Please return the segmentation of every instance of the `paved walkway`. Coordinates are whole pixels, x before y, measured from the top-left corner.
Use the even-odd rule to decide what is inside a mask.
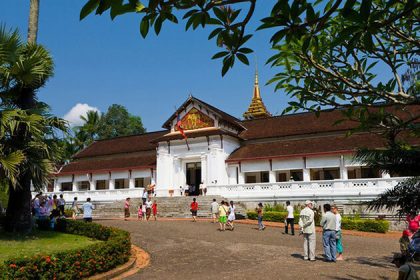
[[[108,220],[101,223],[122,228],[131,232],[132,242],[151,254],[151,265],[130,279],[226,279],[334,279],[338,280],[355,279],[396,279],[396,269],[390,262],[393,253],[399,250],[398,239],[348,235],[343,237],[346,261],[334,263],[326,263],[322,261],[322,252],[321,235],[317,234],[317,262],[302,261],[302,240],[301,236],[282,235],[280,228],[270,227],[263,231],[258,231],[255,225],[245,224],[238,224],[234,231],[218,232],[218,226],[206,221],[195,223],[188,221],[176,221],[140,222],[134,221]]]

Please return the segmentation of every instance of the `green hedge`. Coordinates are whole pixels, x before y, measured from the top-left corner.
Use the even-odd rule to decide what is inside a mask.
[[[79,279],[110,270],[128,261],[130,254],[131,246],[129,233],[120,229],[107,227],[97,224],[63,219],[58,221],[56,229],[58,231],[73,234],[82,235],[104,241],[81,249],[64,251],[50,255],[37,255],[30,257],[25,257],[12,259],[5,261],[3,265],[0,265],[0,279]]]
[[[371,232],[386,233],[389,229],[389,222],[385,220],[375,220],[355,218],[348,218],[344,217],[342,220],[342,229],[354,230],[367,232]],[[287,212],[266,211],[263,215],[263,220],[265,221],[280,222],[284,222],[287,216]],[[249,219],[256,220],[257,218],[257,214],[255,211],[246,212]],[[299,219],[299,215],[295,213],[294,215],[296,223]],[[316,224],[319,225],[319,219],[316,219]],[[322,215],[318,215],[319,217]]]
[[[386,233],[389,229],[390,223],[389,225],[389,221],[384,220],[380,220],[362,219],[348,218],[344,217],[342,220],[342,229],[354,230],[368,232]]]

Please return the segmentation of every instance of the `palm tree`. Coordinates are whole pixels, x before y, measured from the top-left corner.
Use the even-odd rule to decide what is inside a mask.
[[[100,123],[101,119],[101,115],[98,111],[90,110],[86,113],[86,116],[81,116],[80,118],[84,121],[83,125],[78,127],[78,133],[76,133],[76,137],[79,133],[79,139],[84,141],[81,141],[82,145],[82,149],[89,145],[95,140],[98,138],[98,130]]]
[[[38,129],[39,133],[33,130],[33,126],[19,123],[14,134],[9,138],[15,150],[25,151],[26,159],[24,164],[20,166],[15,185],[10,179],[9,192],[9,205],[7,211],[7,228],[14,231],[28,231],[31,227],[30,201],[31,197],[31,183],[36,188],[41,188],[47,181],[52,171],[52,160],[57,154],[58,149],[54,142],[54,127],[65,129],[63,121],[46,114],[45,107],[40,105],[36,98],[36,93],[53,74],[53,62],[51,56],[42,46],[30,43],[23,44],[17,31],[6,31],[5,27],[0,27],[0,99],[2,105],[24,110],[32,122],[38,121],[42,124]]]
[[[38,26],[39,12],[39,8],[40,0],[30,0],[29,22],[28,27],[28,37],[27,39],[28,43],[32,43],[35,44],[37,40]]]

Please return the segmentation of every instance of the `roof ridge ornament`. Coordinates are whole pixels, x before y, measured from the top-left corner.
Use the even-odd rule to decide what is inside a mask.
[[[253,93],[253,97],[251,103],[248,108],[248,109],[243,115],[244,119],[255,119],[259,118],[270,117],[271,115],[267,110],[263,102],[261,97],[259,85],[258,72],[257,64],[256,62],[255,71],[255,77]]]

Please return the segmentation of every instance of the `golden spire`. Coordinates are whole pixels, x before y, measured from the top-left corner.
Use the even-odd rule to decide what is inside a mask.
[[[250,105],[249,105],[248,109],[243,115],[244,119],[254,119],[259,118],[270,117],[271,115],[267,110],[262,100],[260,93],[258,77],[258,73],[257,66],[255,72],[255,77],[253,93],[253,97]]]

